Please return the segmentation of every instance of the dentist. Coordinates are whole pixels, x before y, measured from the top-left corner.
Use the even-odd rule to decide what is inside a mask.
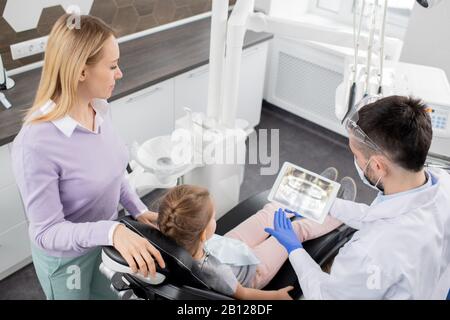
[[[156,273],[154,258],[160,266],[164,268],[164,262],[159,252],[145,239],[116,222],[119,203],[133,216],[142,222],[155,222],[157,217],[156,213],[150,212],[125,179],[125,171],[129,159],[126,147],[113,130],[107,99],[111,96],[115,82],[123,77],[118,65],[119,57],[119,48],[112,29],[99,19],[89,16],[76,16],[79,20],[79,27],[69,26],[75,16],[67,14],[59,18],[53,27],[48,40],[41,79],[34,103],[26,116],[24,125],[14,141],[12,152],[14,174],[24,203],[28,220],[33,262],[40,282],[47,299],[86,299],[113,298],[107,279],[99,271],[101,246],[110,245],[115,247],[126,260],[134,272],[140,271],[144,276]]]
[[[329,213],[357,231],[352,238],[339,252],[334,260],[330,274],[324,273],[319,266],[306,252],[292,230],[291,222],[280,209],[274,219],[274,229],[265,229],[271,234],[287,249],[290,261],[297,275],[305,298],[310,299],[428,299],[432,298],[445,299],[450,287],[449,275],[450,251],[450,175],[442,170],[423,169],[432,138],[431,121],[424,104],[412,98],[392,96],[375,101],[362,101],[355,111],[345,122],[349,137],[349,146],[354,156],[356,169],[364,182],[379,192],[377,197],[370,206],[337,198]]]

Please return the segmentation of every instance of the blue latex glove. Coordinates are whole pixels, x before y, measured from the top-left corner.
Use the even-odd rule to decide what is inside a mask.
[[[291,221],[287,218],[285,213],[281,208],[277,210],[274,216],[274,229],[268,228],[263,229],[271,235],[277,239],[286,249],[289,255],[294,249],[303,248],[301,241],[297,237],[293,229]]]
[[[286,213],[295,214],[293,215],[299,218],[304,218],[302,215],[295,211],[293,211],[289,209],[284,209],[284,210]]]

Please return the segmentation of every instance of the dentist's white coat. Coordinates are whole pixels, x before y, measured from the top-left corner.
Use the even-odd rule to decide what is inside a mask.
[[[450,261],[450,175],[441,170],[428,170],[433,185],[412,193],[408,192],[369,206],[339,199],[333,205],[330,214],[351,227],[358,230],[353,237],[339,252],[334,261],[330,274],[324,273],[304,249],[298,249],[291,252],[289,259],[298,277],[305,299],[420,299],[445,298],[450,287],[448,272]]]

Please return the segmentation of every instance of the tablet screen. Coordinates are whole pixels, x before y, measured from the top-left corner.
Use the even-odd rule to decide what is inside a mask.
[[[291,163],[285,162],[273,186],[269,195],[268,200],[279,204],[283,207],[297,212],[306,218],[322,223],[327,215],[340,187],[340,184]]]

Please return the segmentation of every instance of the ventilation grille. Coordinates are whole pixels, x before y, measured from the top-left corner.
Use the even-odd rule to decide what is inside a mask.
[[[279,52],[279,59],[276,85],[275,92],[276,97],[292,105],[313,113],[322,118],[336,121],[335,112],[335,93],[338,86],[343,80],[343,75],[320,65],[309,62],[287,54],[283,52]]]

